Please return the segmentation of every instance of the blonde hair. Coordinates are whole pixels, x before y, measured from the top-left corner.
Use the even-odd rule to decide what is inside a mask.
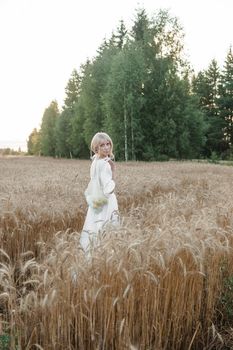
[[[97,153],[98,152],[98,148],[102,140],[109,141],[110,143],[110,152],[109,157],[113,159],[114,158],[113,151],[113,143],[110,137],[107,133],[101,132],[97,132],[92,139],[90,148],[93,153]]]

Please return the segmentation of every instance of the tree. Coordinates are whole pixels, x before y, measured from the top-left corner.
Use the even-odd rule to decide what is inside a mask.
[[[136,43],[142,47],[144,53],[146,70],[146,75],[143,82],[144,86],[143,92],[144,102],[141,117],[143,118],[142,129],[144,140],[142,157],[145,159],[160,159],[161,156],[176,157],[187,157],[191,155],[191,145],[194,141],[194,131],[189,130],[189,111],[194,118],[196,112],[202,124],[202,116],[198,111],[198,106],[194,100],[190,98],[190,89],[187,76],[189,69],[187,63],[183,58],[183,31],[176,18],[171,17],[167,11],[160,11],[150,22],[143,11],[139,16],[141,26],[136,25],[132,28],[137,28]],[[202,142],[203,138],[195,138],[198,143],[196,149]]]
[[[218,89],[220,76],[220,71],[218,66],[216,60],[212,60],[207,70],[198,73],[197,77],[194,77],[193,82],[193,90],[199,97],[199,103],[201,108],[204,113],[205,121],[207,125],[206,132],[206,143],[203,152],[204,156],[210,157],[213,151],[214,152],[220,155],[224,148],[224,141],[223,143],[224,135],[224,126],[222,118],[220,117],[219,102],[218,104],[219,97],[219,93]]]
[[[108,79],[106,92],[103,97],[105,116],[105,128],[112,136],[114,140],[116,153],[118,158],[127,160],[130,159],[136,159],[140,157],[142,136],[140,123],[141,123],[140,113],[143,105],[143,83],[145,71],[144,60],[142,49],[136,47],[134,43],[128,44],[114,57],[112,64],[111,69]]]
[[[131,35],[133,39],[133,41],[137,42],[141,42],[143,44],[147,44],[149,35],[150,35],[149,25],[149,21],[148,16],[145,9],[139,9],[136,13],[135,19],[134,22],[131,33]]]
[[[82,100],[82,94],[81,94],[79,99],[75,106],[75,112],[71,122],[72,124],[72,129],[71,140],[72,150],[75,157],[82,158],[87,158],[89,155],[89,144],[85,141],[84,132],[84,127],[85,115],[84,104]]]
[[[81,78],[76,69],[74,69],[69,80],[65,89],[66,95],[64,102],[63,110],[57,120],[55,132],[56,132],[56,155],[63,157],[71,157],[73,152],[72,147],[72,121],[75,117],[75,107],[78,101],[80,93]]]
[[[41,151],[40,133],[40,131],[37,131],[37,130],[35,127],[29,136],[29,137],[27,141],[27,147],[29,156],[30,155],[40,155]]]
[[[230,48],[226,58],[224,68],[221,77],[219,87],[219,95],[220,95],[218,103],[220,111],[220,117],[224,126],[223,129],[224,133],[223,140],[223,146],[221,150],[222,152],[226,151],[231,148],[232,150],[233,140],[233,58],[232,49]]]
[[[117,32],[114,36],[116,44],[119,49],[122,49],[124,47],[127,37],[127,30],[126,28],[123,20],[121,20],[120,23],[119,27],[117,28]]]
[[[145,107],[146,113],[149,117],[145,126],[145,132],[146,138],[151,141],[145,146],[145,157],[151,159],[159,159],[164,156],[175,158],[187,158],[199,155],[197,151],[203,144],[204,137],[203,133],[205,129],[204,126],[203,116],[198,107],[197,101],[190,96],[190,89],[188,79],[184,77],[181,79],[177,73],[169,58],[158,61],[154,68],[154,79],[147,82],[145,94],[148,95],[147,102]],[[199,126],[199,131],[194,127],[195,123]],[[152,95],[151,90],[154,92]]]
[[[107,131],[112,137],[115,145],[114,152],[118,159],[154,160],[163,157],[177,157],[181,158],[197,156],[204,139],[205,125],[195,94],[191,94],[188,76],[189,72],[189,66],[183,56],[183,31],[176,18],[171,17],[167,11],[160,11],[153,18],[149,18],[144,9],[140,9],[136,14],[131,32],[126,29],[123,21],[109,40],[104,40],[97,51],[97,55],[82,66],[80,75],[76,72],[66,87],[66,98],[61,115],[56,119],[56,154],[68,157],[72,154],[77,157],[86,157],[88,153],[88,146],[94,134],[99,131]],[[53,129],[46,119],[52,119],[44,116],[42,121],[43,131],[41,136],[44,154],[51,154],[48,143],[53,137],[48,135],[48,130]],[[207,84],[206,76],[203,83]]]
[[[72,149],[70,140],[71,136],[72,127],[71,124],[71,120],[73,116],[70,110],[70,109],[67,108],[62,111],[60,115],[57,119],[55,127],[55,131],[56,147],[55,152],[58,157],[66,157],[68,158],[72,156]]]
[[[65,102],[65,107],[64,105],[63,109],[67,109],[68,108],[72,109],[78,100],[79,96],[80,96],[81,86],[81,77],[78,73],[76,69],[74,69],[69,80],[65,89],[66,95],[64,102]]]
[[[159,13],[154,22],[148,19],[145,10],[138,11],[131,33],[131,40],[127,41],[123,49],[114,56],[108,80],[107,90],[104,95],[105,119],[105,126],[114,138],[116,154],[120,159],[142,159],[147,160],[158,159],[162,156],[175,157],[188,157],[193,154],[197,155],[197,151],[203,143],[203,132],[204,128],[203,117],[199,110],[195,99],[190,98],[190,88],[187,77],[187,70],[180,70],[182,60],[180,56],[183,45],[179,41],[183,36],[177,32],[180,28],[177,21],[164,12]],[[200,136],[193,125],[189,129],[189,118],[193,118],[200,127]],[[180,65],[176,64],[178,56]],[[181,67],[185,68],[185,61]],[[196,141],[195,147],[191,150]]]
[[[43,115],[41,127],[41,154],[45,156],[55,156],[56,142],[55,128],[56,124],[59,114],[58,105],[56,101],[52,101],[49,106],[49,107],[45,109],[45,111]]]
[[[151,30],[153,39],[153,43],[151,43],[154,48],[155,53],[157,57],[170,58],[175,66],[181,71],[181,68],[186,70],[188,68],[188,64],[185,58],[184,51],[184,32],[182,27],[179,22],[177,17],[172,17],[167,10],[159,10],[152,20]]]
[[[79,107],[83,114],[82,118],[84,122],[83,129],[83,133],[86,144],[89,145],[92,138],[95,133],[102,130],[104,123],[103,104],[102,97],[106,88],[107,81],[109,72],[111,67],[112,60],[118,48],[112,44],[106,43],[101,49],[97,57],[93,61],[86,64],[84,68],[82,81],[81,88],[81,104]]]
[[[205,134],[206,134],[207,125],[204,119],[203,113],[198,107],[198,99],[195,95],[185,94],[184,97],[183,118],[186,124],[186,126],[183,131],[180,129],[180,137],[176,139],[179,141],[178,150],[178,154],[179,158],[200,158],[201,151],[206,142],[206,138]]]

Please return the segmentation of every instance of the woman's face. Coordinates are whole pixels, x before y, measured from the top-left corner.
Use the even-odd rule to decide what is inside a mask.
[[[104,158],[110,155],[111,148],[111,144],[109,140],[106,140],[102,139],[98,147],[98,155],[100,158]]]

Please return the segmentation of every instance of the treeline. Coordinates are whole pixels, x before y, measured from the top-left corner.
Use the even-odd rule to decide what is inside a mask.
[[[6,147],[4,148],[0,148],[0,156],[6,156],[10,155],[13,156],[18,155],[16,156],[21,155],[25,155],[26,153],[27,152],[23,152],[19,146],[18,150],[11,149],[10,147]]]
[[[230,47],[223,69],[219,68],[215,60],[210,63],[209,68],[194,76],[189,64],[184,55],[184,34],[176,17],[171,17],[167,11],[160,11],[150,19],[143,9],[136,12],[132,27],[128,30],[122,20],[109,40],[105,40],[99,48],[94,58],[81,65],[79,71],[73,71],[65,89],[66,97],[61,112],[56,101],[52,101],[43,114],[40,130],[34,129],[28,139],[28,154],[50,156],[87,158],[89,154],[89,146],[92,136],[98,131],[105,131],[110,134],[114,142],[114,152],[118,160],[160,160],[172,158],[200,158],[209,157],[214,154],[225,159],[232,157],[233,126],[233,55]]]

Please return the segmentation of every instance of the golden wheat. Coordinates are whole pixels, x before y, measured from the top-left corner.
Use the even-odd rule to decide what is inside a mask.
[[[233,201],[231,193],[233,181],[233,168],[224,166],[186,162],[148,163],[117,163],[117,194],[121,216],[121,225],[117,230],[106,226],[89,260],[83,253],[79,244],[79,238],[86,211],[83,193],[88,181],[90,161],[62,160],[42,158],[0,158],[0,215],[0,234],[1,238],[0,261],[0,298],[1,332],[10,335],[11,349],[42,349],[46,350],[97,349],[154,349],[158,350],[205,349],[219,349],[233,346],[233,338],[230,328],[220,328],[225,323],[221,300],[224,290],[224,280],[233,274],[232,254],[233,240]]]

